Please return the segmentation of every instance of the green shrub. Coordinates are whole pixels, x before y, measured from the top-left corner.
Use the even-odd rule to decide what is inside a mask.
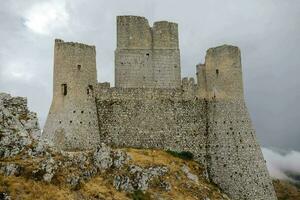
[[[195,157],[194,156],[191,152],[187,151],[175,152],[177,151],[167,150],[166,152],[176,157],[178,157],[185,160],[191,160]]]
[[[131,195],[130,193],[130,197],[134,200],[151,200],[150,194],[146,192],[147,193],[143,193],[143,191],[139,190],[134,191]]]

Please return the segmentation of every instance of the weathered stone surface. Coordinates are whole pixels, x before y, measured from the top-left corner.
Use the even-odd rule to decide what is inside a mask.
[[[52,157],[50,157],[42,161],[37,170],[33,171],[33,176],[34,176],[38,175],[37,179],[41,178],[38,176],[42,176],[42,179],[46,182],[51,182],[52,179],[55,174],[56,171],[59,165]]]
[[[20,166],[14,163],[10,163],[6,164],[1,164],[0,167],[0,173],[1,173],[7,176],[14,176],[12,175],[16,176],[20,174],[20,170],[21,170]]]
[[[20,97],[12,97],[8,94],[0,93],[0,158],[6,158],[14,156],[21,153],[25,148],[33,143],[33,139],[40,137],[40,131],[37,118],[35,113],[29,111],[27,107],[27,99]]]
[[[196,183],[200,182],[199,181],[199,180],[198,176],[190,172],[190,170],[188,166],[185,165],[181,167],[181,170],[186,174],[187,178],[195,182]]]
[[[105,170],[109,168],[113,165],[113,158],[111,154],[112,152],[111,148],[103,144],[101,144],[101,146],[96,149],[93,156],[94,161],[94,165],[100,170]]]
[[[55,58],[54,63],[54,78],[53,85],[54,89],[51,107],[43,130],[43,137],[51,141],[59,148],[63,150],[89,150],[94,148],[100,143],[99,138],[99,129],[97,119],[96,107],[95,103],[94,92],[97,83],[96,58],[96,51],[95,46],[86,45],[81,43],[65,42],[56,38],[54,49],[54,54]]]
[[[3,200],[11,200],[11,198],[8,194],[4,192],[0,192],[0,199]]]
[[[150,182],[153,178],[160,177],[164,175],[168,172],[168,168],[164,167],[157,166],[148,168],[143,168],[139,166],[135,165],[130,165],[128,171],[129,175],[116,175],[114,179],[114,187],[119,190],[123,190],[128,192],[132,192],[134,190],[140,190],[145,191],[148,189]],[[167,183],[162,183],[164,188],[166,188],[166,190],[171,188],[171,186]]]
[[[165,21],[155,22],[152,28],[148,25],[148,20],[143,17],[135,16],[117,16],[117,28],[118,32],[117,39],[117,48],[115,52],[115,86],[123,88],[180,88],[181,81],[180,68],[180,56],[178,36],[178,25],[175,23]]]

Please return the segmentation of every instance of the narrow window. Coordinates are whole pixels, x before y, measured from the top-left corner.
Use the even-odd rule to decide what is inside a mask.
[[[216,74],[218,77],[219,73],[219,70],[217,68],[216,70]]]
[[[81,68],[81,65],[77,65],[77,68],[80,72]]]
[[[149,53],[145,53],[147,54],[145,55],[149,57]]]
[[[91,94],[93,95],[93,86],[92,85],[88,85],[87,92],[88,95]]]
[[[62,93],[65,97],[67,94],[67,84],[63,84],[61,85],[62,91]]]

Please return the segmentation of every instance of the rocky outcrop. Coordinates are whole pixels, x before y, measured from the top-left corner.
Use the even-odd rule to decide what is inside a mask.
[[[140,190],[145,191],[150,188],[149,187],[149,182],[155,178],[159,178],[164,176],[169,170],[167,167],[163,166],[162,167],[158,166],[146,168],[142,168],[139,166],[134,165],[130,165],[128,169],[125,172],[125,176],[124,174],[120,175],[116,175],[114,178],[114,183],[113,181],[114,187],[118,190],[123,190],[129,192],[131,192],[135,190]],[[170,184],[162,181],[161,185],[164,186],[165,190],[170,190]]]
[[[33,139],[38,139],[41,134],[36,113],[29,111],[27,105],[27,99],[22,97],[12,97],[8,94],[0,93],[0,158],[6,158],[17,155],[24,150],[24,148],[33,144]]]

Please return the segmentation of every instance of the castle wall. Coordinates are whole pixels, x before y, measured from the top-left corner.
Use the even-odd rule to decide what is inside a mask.
[[[91,148],[100,142],[99,137],[99,130],[98,126],[94,92],[97,83],[96,74],[97,74],[96,69],[95,47],[78,43],[66,42],[59,40],[55,40],[54,57],[54,64],[53,97],[47,120],[43,132],[43,137],[51,141],[59,147],[63,149],[87,149]]]
[[[127,88],[110,88],[108,89],[101,89],[97,93],[97,105],[101,140],[111,145],[120,147],[136,147],[160,149],[169,149],[177,151],[189,151],[195,154],[197,160],[205,163],[205,125],[206,124],[205,103],[204,99],[185,98],[181,90],[151,89]]]
[[[116,50],[115,55],[115,67],[116,65],[115,72],[116,76],[115,77],[115,83],[116,87],[129,88],[136,88],[138,87],[143,88],[154,87],[153,76],[152,59],[153,55],[151,50],[143,49],[138,50],[136,49],[128,50],[130,49],[124,49],[120,50]]]

